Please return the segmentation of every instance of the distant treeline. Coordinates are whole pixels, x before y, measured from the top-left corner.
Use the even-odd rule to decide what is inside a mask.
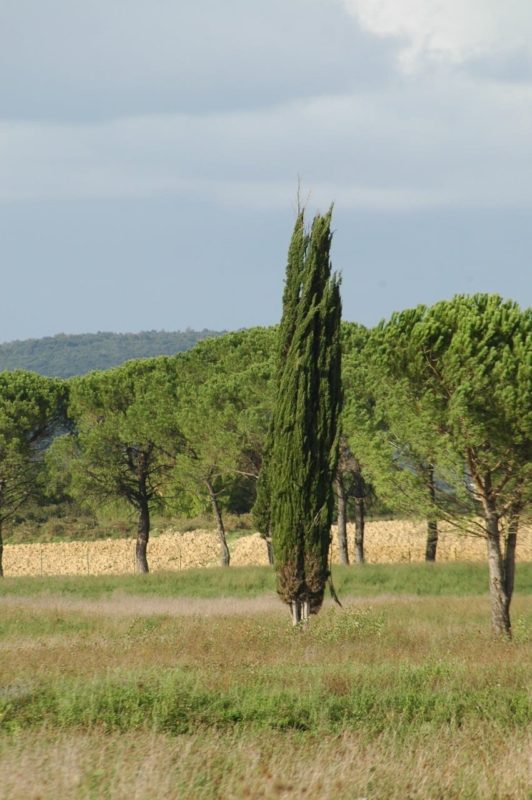
[[[0,345],[0,371],[20,369],[33,371],[46,376],[64,378],[85,374],[93,370],[104,370],[121,364],[128,360],[163,355],[169,355],[188,350],[201,340],[212,337],[219,336],[222,332],[205,329],[198,331],[188,329],[184,331],[171,332],[161,331],[149,331],[137,333],[122,333],[100,332],[92,334],[69,335],[61,334],[51,337],[8,342]]]

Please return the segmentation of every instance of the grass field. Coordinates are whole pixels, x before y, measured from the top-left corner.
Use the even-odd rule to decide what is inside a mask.
[[[0,583],[2,610],[0,629],[0,797],[16,800],[59,798],[340,798],[417,799],[434,798],[527,798],[530,775],[528,758],[530,631],[532,620],[532,564],[520,564],[513,613],[515,636],[513,643],[494,641],[490,634],[485,567],[471,564],[412,565],[335,569],[335,584],[344,602],[343,610],[328,604],[306,629],[291,629],[287,612],[273,594],[273,576],[269,568],[241,568],[131,577],[6,579]]]

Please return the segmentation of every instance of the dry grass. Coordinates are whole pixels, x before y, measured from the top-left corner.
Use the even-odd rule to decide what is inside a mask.
[[[116,592],[109,598],[96,600],[80,599],[62,596],[45,595],[38,598],[9,596],[2,598],[3,609],[22,609],[37,612],[51,612],[58,614],[71,613],[134,617],[171,616],[204,618],[213,616],[234,617],[268,614],[282,614],[286,616],[286,607],[273,595],[245,598],[228,597],[210,598],[192,598],[188,597],[172,598],[134,596]]]
[[[369,742],[362,734],[345,732],[336,736],[316,737],[293,734],[278,735],[204,732],[198,735],[172,737],[148,732],[106,736],[81,731],[51,734],[45,731],[11,738],[0,745],[0,771],[2,775],[2,797],[6,800],[42,800],[104,798],[111,800],[240,800],[279,800],[283,798],[304,798],[308,800],[351,800],[375,798],[379,800],[526,800],[529,774],[526,736],[493,736],[493,730],[478,727],[442,732],[436,739],[422,734],[406,741],[385,734]]]
[[[512,607],[517,639],[512,643],[492,640],[488,629],[489,600],[486,596],[394,597],[386,596],[347,600],[343,611],[328,604],[307,628],[292,630],[286,608],[272,595],[255,598],[172,598],[118,594],[98,599],[47,595],[17,597],[8,594],[1,599],[0,664],[0,700],[4,700],[4,720],[0,705],[0,797],[4,800],[190,800],[273,800],[278,797],[318,800],[526,800],[529,781],[526,688],[532,649],[526,626],[532,619],[532,598],[518,595]]]
[[[446,663],[475,683],[475,676],[498,675],[502,658],[505,669],[497,679],[498,686],[512,686],[526,659],[527,644],[510,645],[492,640],[488,624],[490,603],[487,597],[452,598],[376,598],[346,602],[343,612],[329,603],[301,636],[292,631],[287,610],[276,598],[203,600],[199,599],[153,600],[154,614],[146,614],[145,598],[116,596],[106,600],[76,600],[65,598],[4,598],[0,644],[0,684],[56,678],[73,675],[85,678],[143,670],[182,668],[200,673],[205,686],[215,690],[251,676],[250,670],[283,670],[283,685],[298,679],[298,671],[304,668],[327,674],[342,670],[371,669],[375,664],[387,665],[386,681],[401,664],[424,664],[444,656]],[[513,616],[518,630],[530,621],[532,600],[518,596],[513,607]]]
[[[4,566],[6,575],[96,575],[133,573],[135,566],[135,541],[131,539],[111,539],[92,542],[76,542],[6,545],[4,551]],[[168,531],[152,538],[149,547],[149,562],[152,570],[177,570],[215,566],[219,564],[219,548],[216,534],[212,531],[199,530],[185,533]],[[401,521],[367,522],[366,537],[366,555],[368,563],[386,563],[424,561],[426,532],[424,523]],[[438,548],[438,561],[486,561],[485,541],[479,537],[467,536],[442,526]],[[268,564],[265,543],[257,533],[236,539],[231,545],[231,563],[235,566]],[[532,561],[532,529],[523,528],[520,534],[517,556],[520,561]],[[333,529],[333,561],[338,562],[337,538]],[[350,525],[349,538],[352,559],[354,532]]]

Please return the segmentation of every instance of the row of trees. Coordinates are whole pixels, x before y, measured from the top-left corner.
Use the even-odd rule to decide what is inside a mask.
[[[363,506],[372,492],[397,513],[424,515],[427,520],[427,557],[435,558],[439,522],[448,520],[468,534],[485,537],[487,544],[494,629],[508,633],[519,523],[530,514],[532,487],[532,312],[495,296],[476,294],[402,312],[371,330],[350,323],[342,326],[342,375],[344,403],[338,429],[341,450],[335,480],[341,545],[348,498],[356,511],[358,559],[363,560]],[[273,414],[274,398],[280,377],[276,329],[253,329],[202,342],[188,353],[139,361],[63,382],[24,372],[0,373],[0,566],[1,570],[1,525],[34,494],[54,489],[96,505],[121,498],[136,511],[138,521],[137,562],[139,571],[147,571],[150,516],[156,508],[169,507],[194,511],[210,505],[218,528],[222,563],[230,563],[224,528],[224,510],[239,497],[239,503],[251,508],[271,425],[286,425]],[[289,458],[292,446],[287,433],[278,463]]]
[[[138,526],[136,555],[138,572],[148,572],[147,550],[152,511],[165,508],[178,509],[191,514],[208,506],[212,509],[219,536],[221,564],[229,565],[230,556],[226,541],[223,517],[224,506],[233,494],[255,480],[260,468],[263,443],[271,404],[271,361],[274,330],[259,329],[211,340],[186,353],[175,357],[133,361],[115,369],[73,379],[69,383],[69,417],[73,426],[73,432],[55,440],[48,453],[47,465],[53,475],[64,477],[63,491],[94,505],[124,500],[137,514]]]

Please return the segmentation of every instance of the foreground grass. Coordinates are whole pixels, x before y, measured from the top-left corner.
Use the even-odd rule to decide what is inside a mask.
[[[46,593],[87,598],[100,598],[119,592],[143,596],[216,598],[221,597],[256,597],[275,590],[275,576],[270,567],[231,567],[187,570],[167,573],[161,572],[143,575],[28,577],[6,577],[0,581],[0,596],[33,596]],[[428,563],[351,566],[334,566],[333,571],[334,586],[339,594],[369,597],[385,594],[431,596],[472,596],[488,592],[487,566],[482,563]],[[516,568],[516,594],[532,594],[532,563],[522,563]]]
[[[134,800],[217,800],[299,798],[307,800],[354,800],[361,798],[384,800],[504,800],[527,798],[527,742],[523,734],[508,738],[489,727],[476,727],[440,731],[437,737],[414,731],[407,741],[385,734],[370,741],[355,731],[327,737],[289,732],[283,734],[203,731],[191,736],[171,736],[150,732],[103,735],[96,732],[39,732],[11,738],[0,743],[3,795],[10,800],[55,800],[59,798]]]
[[[192,798],[378,798],[382,800],[445,798],[499,798],[526,800],[528,783],[527,736],[530,719],[529,676],[532,600],[521,591],[513,606],[515,642],[493,641],[489,629],[489,601],[476,566],[452,564],[426,570],[425,595],[409,589],[425,565],[364,568],[366,598],[359,582],[343,610],[329,605],[305,629],[291,629],[286,611],[272,596],[256,599],[253,578],[270,581],[270,570],[215,570],[186,576],[186,589],[174,586],[183,576],[152,575],[126,584],[120,579],[90,579],[99,586],[92,594],[87,579],[18,579],[4,582],[0,633],[0,769],[3,776],[1,794],[7,798]],[[208,599],[215,586],[233,600]],[[456,595],[449,594],[453,575],[456,581]],[[136,594],[124,595],[130,585],[138,587]],[[390,581],[401,588],[391,596]],[[187,599],[195,590],[201,599]]]

